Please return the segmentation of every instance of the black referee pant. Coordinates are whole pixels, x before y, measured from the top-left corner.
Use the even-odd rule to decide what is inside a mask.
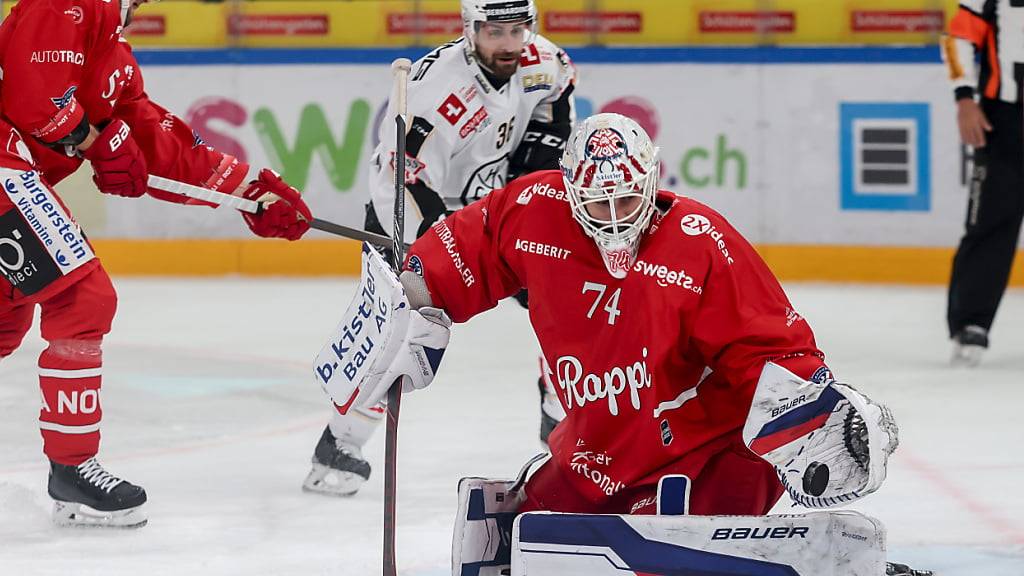
[[[1024,141],[1022,137],[1024,118],[1021,105],[986,99],[980,104],[993,129],[986,136],[986,146],[975,150],[973,172],[970,184],[965,233],[961,240],[954,259],[948,299],[947,319],[951,337],[967,325],[977,325],[989,330],[1007,285],[1015,253],[1024,212]]]

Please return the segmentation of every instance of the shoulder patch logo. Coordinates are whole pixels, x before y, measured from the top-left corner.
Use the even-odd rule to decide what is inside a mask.
[[[58,97],[51,98],[51,102],[59,109],[63,109],[69,104],[72,99],[74,94],[77,89],[77,86],[70,86],[67,90],[62,96]]]
[[[530,44],[524,48],[520,60],[520,66],[527,67],[541,63],[541,57],[538,49],[535,44]]]
[[[725,235],[714,226],[708,218],[701,214],[691,213],[682,217],[680,224],[682,232],[689,236],[696,236],[707,235],[722,254],[728,264],[733,264],[734,260],[725,241]]]
[[[829,367],[821,366],[813,373],[809,380],[817,384],[830,384],[836,381]]]
[[[421,277],[425,276],[424,275],[422,262],[419,257],[414,255],[409,260],[407,267],[408,269],[416,274]]]
[[[702,215],[698,214],[688,214],[681,219],[681,228],[684,233],[690,236],[697,236],[706,233],[710,230],[711,226],[709,219]]]

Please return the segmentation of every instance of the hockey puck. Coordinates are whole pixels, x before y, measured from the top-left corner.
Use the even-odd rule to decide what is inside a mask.
[[[829,468],[826,464],[818,462],[812,462],[807,468],[803,476],[803,489],[807,494],[817,497],[824,493],[828,485],[830,474]]]

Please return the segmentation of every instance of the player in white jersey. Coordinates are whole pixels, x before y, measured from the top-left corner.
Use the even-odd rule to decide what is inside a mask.
[[[411,243],[434,223],[526,173],[556,168],[574,120],[573,98],[575,70],[565,51],[536,33],[537,11],[533,0],[462,0],[464,36],[434,50],[414,65],[408,88],[408,130],[405,163],[406,185],[410,201],[406,207],[405,241]],[[351,410],[344,416],[335,409],[313,453],[313,468],[303,485],[305,490],[336,495],[354,494],[369,477],[370,468],[360,451],[384,415],[382,405],[369,410]],[[370,169],[371,201],[367,206],[365,229],[390,236],[393,217],[396,126],[385,121],[379,131],[380,143],[372,155]],[[541,378],[542,404],[541,438],[543,442],[563,414],[556,397],[544,395],[545,383]],[[393,117],[396,111],[390,108],[387,117]],[[525,305],[525,293],[517,298]]]

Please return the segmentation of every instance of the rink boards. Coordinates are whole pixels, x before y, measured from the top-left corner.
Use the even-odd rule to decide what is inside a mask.
[[[578,115],[608,111],[629,114],[646,127],[661,148],[663,187],[701,200],[727,216],[763,253],[784,278],[944,283],[965,214],[967,159],[958,141],[953,100],[945,69],[933,48],[848,48],[758,49],[692,48],[684,49],[572,49],[579,74]],[[387,64],[400,51],[378,50],[274,50],[196,51],[140,53],[148,92],[160,103],[186,118],[206,142],[257,165],[269,165],[302,190],[317,216],[359,227],[367,198],[368,167],[390,82]],[[179,273],[338,274],[356,269],[358,249],[327,241],[307,244],[301,250],[251,243],[240,217],[213,211],[65,192],[82,222],[113,270],[128,273],[158,273],[166,263]],[[180,243],[200,238],[219,238],[199,253]],[[61,191],[89,186],[81,173]],[[190,264],[174,264],[177,253],[188,252]]]

